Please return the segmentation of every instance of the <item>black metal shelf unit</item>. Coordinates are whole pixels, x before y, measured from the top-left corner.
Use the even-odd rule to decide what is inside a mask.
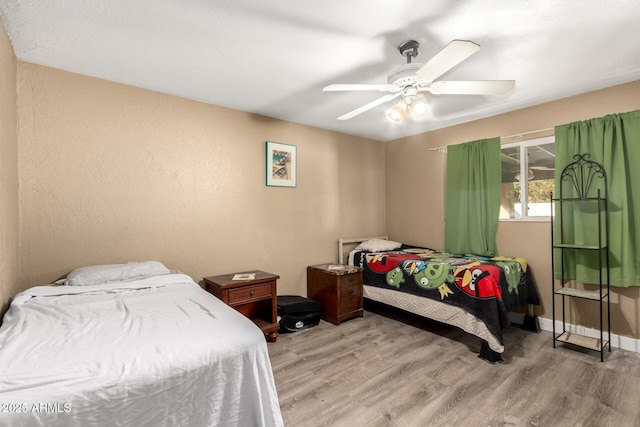
[[[551,220],[553,307],[553,347],[558,342],[567,343],[600,352],[601,361],[604,361],[604,349],[611,351],[609,268],[609,226],[607,196],[607,178],[605,170],[602,165],[589,159],[590,153],[573,155],[575,160],[563,169],[560,178],[559,198],[555,198],[551,195]],[[597,215],[597,243],[585,244],[562,241],[565,237],[565,221],[569,219],[563,215],[563,204],[594,204]],[[599,276],[598,290],[593,291],[581,289],[572,286],[572,282],[566,278],[565,271],[565,250],[581,250],[597,252]],[[567,330],[566,301],[572,298],[579,298],[599,302],[599,339]],[[562,332],[556,333],[556,296],[561,297],[562,307]],[[555,274],[556,264],[556,251],[560,252],[560,273],[559,287],[557,287]],[[565,186],[571,186],[573,195],[564,199],[563,194],[570,190],[563,190]],[[607,336],[605,341],[604,330],[604,311],[606,307],[606,324]],[[558,235],[554,236],[554,227],[557,223]],[[597,192],[592,189],[593,185],[598,185]],[[557,216],[554,211],[554,202],[557,208]]]

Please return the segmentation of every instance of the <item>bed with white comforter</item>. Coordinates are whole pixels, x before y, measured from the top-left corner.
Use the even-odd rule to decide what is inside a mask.
[[[181,274],[166,274],[129,281],[83,286],[38,286],[18,294],[4,317],[0,332],[0,426],[101,426],[112,425],[135,426],[279,426],[283,424],[266,344],[263,334],[252,322],[202,289],[188,276]]]

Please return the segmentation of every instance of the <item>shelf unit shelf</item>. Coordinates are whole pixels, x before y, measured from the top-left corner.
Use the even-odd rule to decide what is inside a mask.
[[[555,248],[573,249],[588,250],[603,250],[608,249],[606,245],[602,246],[594,245],[569,244],[568,244],[556,244],[552,246]]]
[[[575,202],[584,201],[582,202],[595,201],[599,200],[604,204],[606,204],[606,199],[602,198],[594,197],[588,197],[584,196],[586,197],[577,197],[557,198],[553,198],[552,196],[552,201],[557,202]]]
[[[607,292],[601,295],[599,291],[592,291],[579,289],[568,287],[563,287],[554,291],[556,295],[562,295],[592,300],[602,300],[608,296]]]
[[[565,343],[600,352],[601,361],[604,361],[605,348],[611,351],[609,268],[609,229],[607,195],[607,177],[602,165],[589,159],[589,153],[574,155],[575,161],[567,165],[562,171],[559,182],[560,197],[556,198],[550,193],[551,207],[551,237],[553,296],[553,345],[555,349],[557,343]],[[597,244],[586,245],[563,241],[565,234],[566,221],[574,218],[563,218],[563,204],[587,203],[596,204],[590,210],[597,213]],[[598,290],[592,291],[568,286],[565,281],[575,279],[566,277],[566,263],[565,250],[597,252],[599,276]],[[568,330],[566,303],[573,298],[595,301],[599,303],[599,339]],[[562,315],[562,330],[556,333],[556,296],[561,300]],[[556,279],[556,255],[558,251],[560,256],[560,277]],[[569,187],[577,196],[563,197],[564,186]],[[592,185],[598,186],[595,197],[589,195],[593,193]],[[553,209],[555,202],[558,208],[557,213]],[[556,227],[559,235],[554,237]],[[605,322],[607,337],[605,341]],[[603,314],[606,310],[606,322]],[[556,286],[559,281],[560,287]]]
[[[592,350],[601,352],[609,343],[608,341],[602,341],[599,339],[580,334],[569,332],[564,332],[556,338],[556,342],[557,341],[574,345]]]

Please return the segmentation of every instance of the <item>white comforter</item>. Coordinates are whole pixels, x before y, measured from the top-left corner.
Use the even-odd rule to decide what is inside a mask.
[[[117,285],[77,286],[45,286],[32,288],[16,296],[0,327],[0,426],[109,426],[113,425],[142,426],[279,426],[283,423],[264,336],[252,322],[203,290],[186,275],[172,274]]]

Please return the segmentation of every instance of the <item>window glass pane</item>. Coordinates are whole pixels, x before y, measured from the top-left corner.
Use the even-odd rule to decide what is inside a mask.
[[[533,217],[550,216],[550,192],[554,190],[555,149],[554,143],[543,144],[525,147],[527,155],[527,216]]]
[[[520,146],[513,146],[511,147],[502,148],[501,152],[502,174],[502,192],[501,201],[500,218],[519,218],[521,214],[520,185],[519,181],[520,169]]]
[[[501,148],[502,164],[502,191],[500,215],[500,219],[518,219],[530,217],[549,217],[550,213],[549,193],[554,190],[555,148],[554,142],[547,138],[538,144],[534,141],[526,141]],[[526,171],[525,176],[521,176],[522,169]],[[526,193],[526,201],[522,199]]]

